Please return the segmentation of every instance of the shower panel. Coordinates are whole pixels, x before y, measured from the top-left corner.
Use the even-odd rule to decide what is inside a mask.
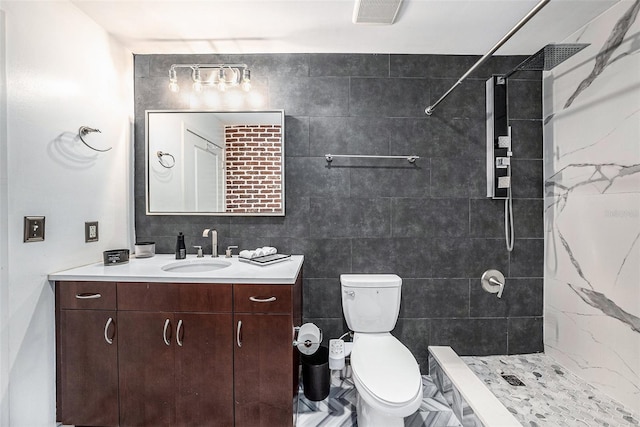
[[[487,139],[486,143],[487,183],[487,196],[496,199],[507,199],[510,186],[511,164],[511,129],[508,123],[507,80],[495,75],[486,82],[486,125]]]
[[[512,70],[503,75],[495,75],[486,81],[486,130],[487,198],[505,200],[504,221],[506,247],[509,252],[513,249],[514,234],[512,200],[512,147],[511,128],[509,124],[508,91],[508,78],[513,74],[519,71],[549,71],[585,48],[589,44],[549,44],[527,58]]]
[[[504,76],[494,75],[486,83],[486,126],[487,138],[486,142],[487,182],[487,197],[504,200],[504,223],[506,247],[508,251],[512,251],[514,243],[514,234],[512,200],[511,164],[512,150],[511,128],[509,124],[508,99],[508,81]]]

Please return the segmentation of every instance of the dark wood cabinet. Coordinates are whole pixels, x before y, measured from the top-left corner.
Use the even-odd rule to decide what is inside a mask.
[[[264,427],[293,425],[293,397],[297,389],[298,376],[297,372],[298,364],[297,352],[292,345],[293,339],[293,327],[300,324],[300,314],[297,308],[299,300],[298,286],[258,285],[234,285],[234,322],[236,330],[236,346],[234,351],[235,381],[235,427]]]
[[[293,418],[291,384],[292,332],[290,316],[285,314],[234,314],[234,320],[239,331],[238,343],[234,353],[235,377],[235,407],[236,427],[270,427],[291,425]]]
[[[122,331],[119,352],[120,386],[120,419],[123,426],[200,426],[233,427],[233,408],[231,404],[233,391],[232,302],[232,285],[157,283],[118,283],[118,306]]]
[[[56,287],[57,305],[58,421],[68,424],[95,426],[131,426],[284,427],[293,425],[293,398],[297,389],[298,373],[298,356],[292,344],[294,326],[301,322],[301,276],[294,285],[238,285],[224,284],[128,283],[82,282],[58,282]],[[101,298],[87,299],[96,288],[101,291]]]
[[[170,345],[166,345],[163,338],[165,320],[170,320],[171,314],[162,313],[125,311],[119,313],[119,378],[120,400],[120,423],[124,426],[169,426],[175,424],[175,407],[173,395],[174,385],[174,348]]]
[[[227,427],[233,426],[233,409],[231,405],[233,386],[233,375],[231,314],[159,313],[128,311],[120,313],[121,336],[119,356],[120,400],[120,421],[123,426],[213,426]]]
[[[181,313],[175,317],[183,323],[179,331],[181,344],[176,349],[176,381],[175,390],[177,418],[175,425],[188,427],[195,426],[234,426],[233,399],[233,337],[232,314],[207,314]]]
[[[115,283],[90,283],[75,282],[68,284],[61,284],[56,288],[57,356],[57,394],[58,420],[65,424],[105,426],[117,426],[119,422],[118,395],[117,323],[115,295]],[[65,287],[65,292],[60,292],[60,287]]]

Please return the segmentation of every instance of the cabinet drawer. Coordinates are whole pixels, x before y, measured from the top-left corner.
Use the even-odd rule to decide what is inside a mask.
[[[76,282],[62,281],[56,283],[59,299],[58,303],[61,309],[85,309],[116,310],[116,282]]]
[[[248,313],[291,313],[292,309],[292,286],[288,285],[234,285],[234,311]]]
[[[118,294],[118,310],[152,311],[193,312],[231,312],[232,306],[232,287],[228,284],[160,283],[135,283],[119,282],[117,286]]]

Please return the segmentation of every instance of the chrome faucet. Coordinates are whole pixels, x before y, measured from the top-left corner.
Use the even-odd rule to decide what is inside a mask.
[[[203,232],[202,236],[206,238],[209,234],[209,232],[211,232],[212,244],[212,257],[216,257],[218,256],[217,245],[217,231],[214,229],[210,229],[206,228]]]

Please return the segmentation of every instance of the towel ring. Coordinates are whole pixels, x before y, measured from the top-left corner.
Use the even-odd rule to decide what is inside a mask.
[[[175,165],[175,157],[171,154],[167,152],[157,151],[156,155],[157,155],[160,165],[168,169],[173,168]],[[163,160],[163,156],[166,156],[171,158],[171,163],[165,163]]]
[[[85,141],[83,137],[90,133],[95,132],[101,133],[102,132],[98,129],[91,128],[86,126],[81,126],[78,131],[78,135],[81,141],[89,148],[95,151],[100,152],[104,152],[108,151],[112,149],[112,147],[110,147],[106,149],[99,149],[92,146]]]

